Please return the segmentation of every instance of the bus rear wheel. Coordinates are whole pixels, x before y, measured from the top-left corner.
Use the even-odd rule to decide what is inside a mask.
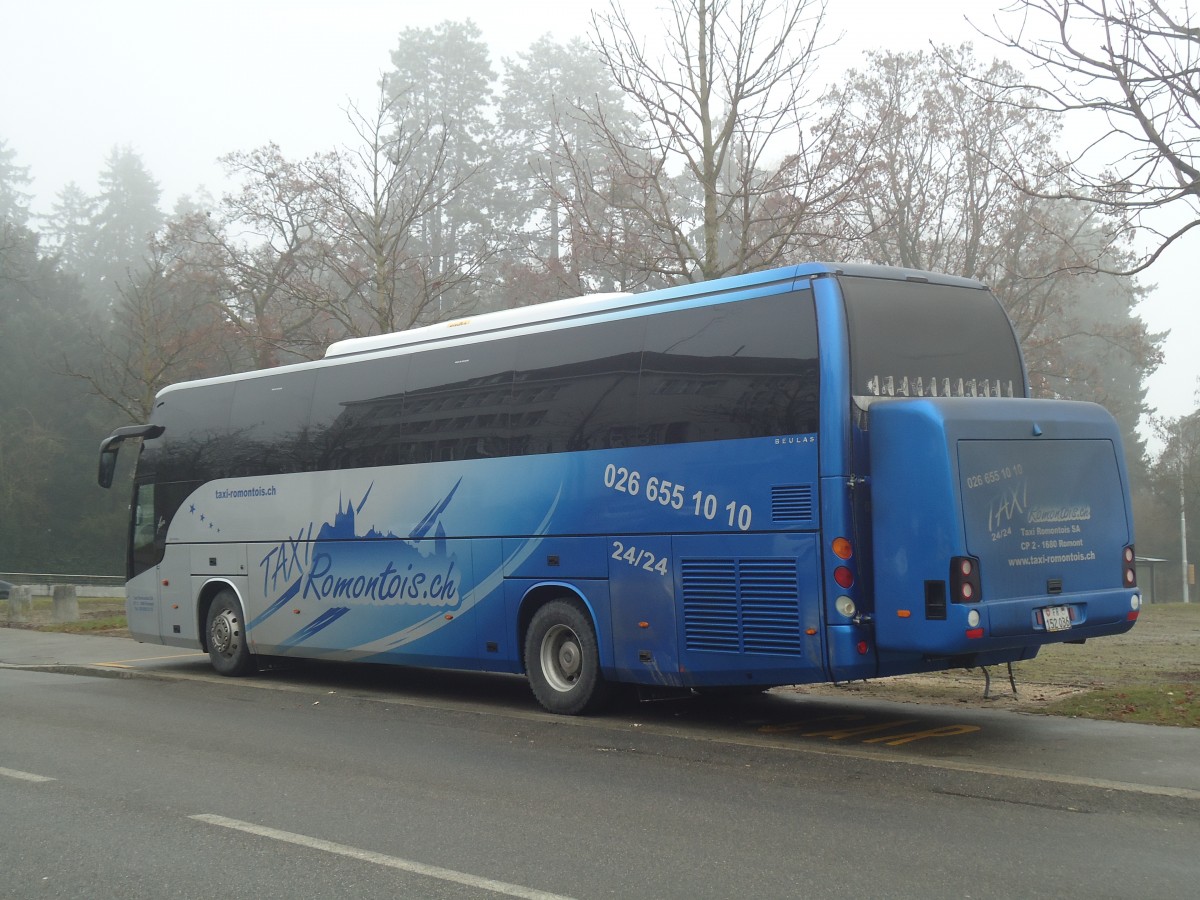
[[[249,673],[254,667],[254,657],[250,650],[241,606],[236,596],[231,590],[226,589],[219,592],[214,598],[208,612],[206,624],[206,643],[212,667],[220,674],[228,676],[237,676]]]
[[[525,637],[524,658],[528,680],[534,696],[545,709],[556,714],[575,715],[597,709],[608,698],[609,688],[600,671],[597,637],[589,617],[578,604],[567,600],[555,600],[544,605],[534,615]]]

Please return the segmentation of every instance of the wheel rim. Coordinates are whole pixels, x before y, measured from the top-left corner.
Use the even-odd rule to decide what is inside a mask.
[[[542,640],[540,656],[541,668],[547,682],[555,691],[568,692],[576,686],[583,669],[583,653],[580,640],[573,630],[567,626],[559,624],[549,629]]]
[[[215,653],[227,657],[234,655],[238,647],[238,641],[239,635],[236,618],[231,610],[225,609],[220,612],[213,622],[210,634],[210,646]]]

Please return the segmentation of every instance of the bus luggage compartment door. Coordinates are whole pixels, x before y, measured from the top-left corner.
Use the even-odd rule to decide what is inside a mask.
[[[882,650],[918,652],[931,657],[1014,651],[1056,641],[1118,633],[1131,627],[1139,601],[1134,586],[1123,583],[1122,555],[1132,544],[1132,525],[1119,431],[1110,414],[1094,404],[1048,400],[928,398],[878,402],[869,410],[877,643]]]

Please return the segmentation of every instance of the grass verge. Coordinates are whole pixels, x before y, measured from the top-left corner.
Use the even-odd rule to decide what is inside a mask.
[[[48,596],[35,596],[32,600],[30,613],[27,621],[7,622],[8,627],[27,628],[50,632],[93,634],[102,634],[108,636],[128,636],[123,598],[78,597],[80,618],[73,622],[59,623],[54,621],[53,600]],[[0,611],[8,612],[7,601],[0,601]]]
[[[796,690],[824,695],[854,695],[903,702],[957,704],[973,707],[1000,708],[1042,714],[1193,727],[1200,727],[1200,603],[1148,605],[1130,633],[1092,640],[1082,645],[1058,644],[1043,648],[1036,658],[1012,665],[1018,693],[1012,694],[1004,667],[991,668],[991,690],[985,699],[985,679],[981,669],[955,670],[918,675],[899,676],[841,685],[806,685]]]
[[[1145,686],[1136,686],[1126,689],[1102,688],[1047,705],[1041,712],[1051,715],[1188,727],[1200,727],[1200,703],[1197,696],[1197,687],[1195,682]]]

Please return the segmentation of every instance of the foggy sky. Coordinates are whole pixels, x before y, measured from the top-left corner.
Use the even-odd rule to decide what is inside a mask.
[[[426,28],[446,19],[474,21],[491,47],[494,69],[548,32],[558,41],[587,34],[591,10],[608,8],[602,0],[442,0],[206,0],[202,2],[144,0],[41,0],[37,4],[7,0],[3,14],[6,38],[0,60],[0,136],[33,178],[33,212],[45,213],[68,180],[93,193],[105,157],[115,145],[130,145],[163,188],[162,207],[168,212],[179,197],[205,187],[216,197],[226,188],[217,157],[274,141],[290,159],[330,148],[350,139],[344,111],[348,103],[371,104],[375,85],[403,28]],[[843,34],[837,46],[824,54],[818,77],[831,81],[848,66],[860,65],[863,49],[920,50],[931,40],[944,44],[973,40],[980,59],[999,52],[964,21],[964,11],[983,28],[1005,0],[915,0],[830,0],[829,35]],[[1193,347],[1200,304],[1183,266],[1200,248],[1200,237],[1194,233],[1140,279],[1144,285],[1158,285],[1139,310],[1153,331],[1173,329],[1162,368],[1148,382],[1150,404],[1171,417],[1193,412],[1200,357]],[[656,2],[627,0],[626,7],[651,30]]]

